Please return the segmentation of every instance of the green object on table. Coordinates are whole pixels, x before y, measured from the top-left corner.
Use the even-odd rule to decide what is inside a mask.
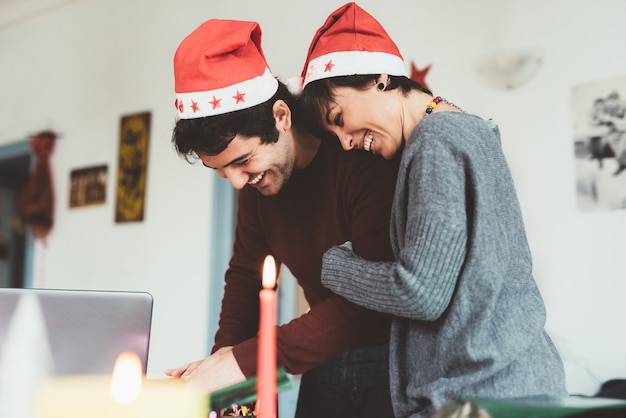
[[[210,393],[210,406],[211,410],[219,411],[224,408],[228,408],[234,404],[245,404],[255,400],[257,395],[256,387],[257,377],[253,376],[244,381],[215,391]],[[291,382],[287,374],[283,368],[277,368],[277,392],[291,387]]]
[[[489,414],[493,418],[528,418],[595,417],[607,417],[626,416],[626,400],[579,396],[567,396],[563,397],[532,397],[502,400],[488,399],[465,399],[474,403]]]

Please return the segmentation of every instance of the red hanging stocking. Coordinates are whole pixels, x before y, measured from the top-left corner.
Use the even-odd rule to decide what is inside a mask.
[[[54,143],[56,139],[56,134],[50,131],[45,131],[39,133],[31,138],[30,147],[37,159],[35,166],[31,174],[24,187],[21,191],[16,200],[15,208],[19,219],[23,225],[31,227],[34,238],[45,239],[52,229],[54,214],[54,193],[49,159],[54,147]]]

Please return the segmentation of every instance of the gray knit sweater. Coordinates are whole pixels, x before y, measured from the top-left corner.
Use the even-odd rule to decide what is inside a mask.
[[[415,128],[404,150],[396,187],[390,232],[396,262],[370,262],[356,256],[347,246],[335,247],[326,252],[323,259],[322,280],[325,286],[356,304],[395,315],[391,331],[390,354],[391,393],[396,417],[429,417],[447,401],[461,397],[506,398],[540,395],[566,395],[563,364],[557,351],[544,329],[546,317],[545,307],[532,273],[531,257],[512,177],[501,148],[499,130],[493,123],[467,113],[441,111],[426,116]]]

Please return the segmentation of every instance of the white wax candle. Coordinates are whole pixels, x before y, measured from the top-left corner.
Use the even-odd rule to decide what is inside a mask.
[[[51,380],[44,385],[37,398],[36,407],[38,418],[170,418],[206,418],[209,408],[207,395],[203,396],[188,384],[181,381],[171,379],[147,380],[143,382],[141,392],[136,400],[126,403],[117,402],[110,393],[111,376],[90,375],[61,377]]]
[[[113,375],[92,375],[59,377],[46,381],[38,392],[36,400],[36,410],[38,418],[184,418],[206,418],[209,408],[208,396],[190,384],[178,379],[166,379],[144,380],[141,373],[141,363],[136,356],[123,353],[117,359]]]

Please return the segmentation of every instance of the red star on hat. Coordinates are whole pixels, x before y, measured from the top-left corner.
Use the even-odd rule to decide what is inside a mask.
[[[212,106],[212,109],[215,109],[220,107],[221,105],[220,106],[221,99],[219,99],[214,96],[213,95],[213,99],[209,102]]]
[[[237,92],[235,96],[232,97],[235,99],[236,103],[240,103],[245,101],[244,99],[245,93],[240,93],[237,89]]]

